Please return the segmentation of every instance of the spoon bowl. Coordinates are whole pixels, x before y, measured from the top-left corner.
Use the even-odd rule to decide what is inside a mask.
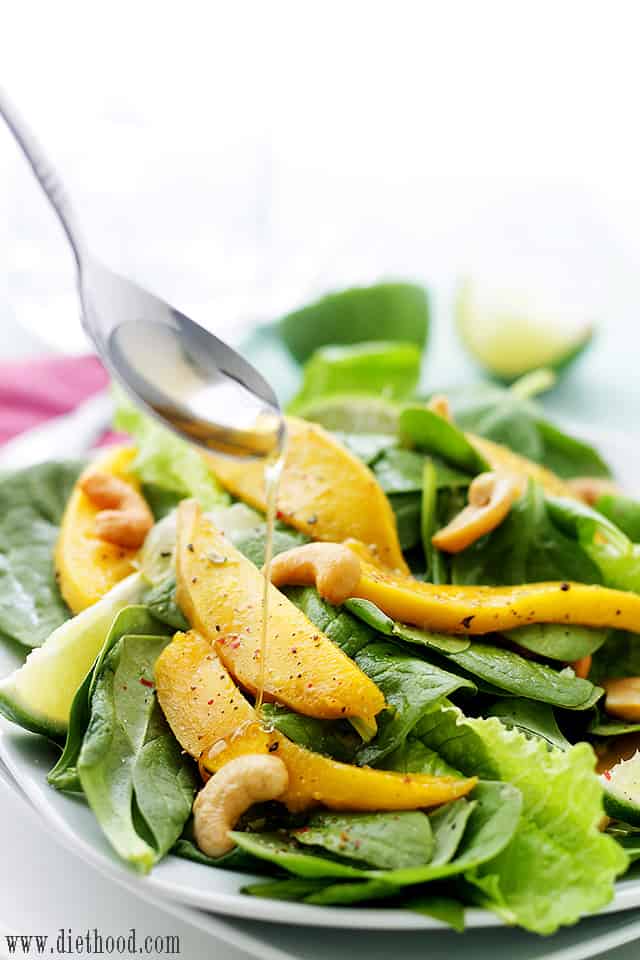
[[[103,266],[90,252],[77,225],[70,200],[57,173],[5,94],[0,90],[0,112],[24,154],[61,223],[75,256],[83,326],[107,368],[137,403],[182,437],[207,449],[237,457],[268,457],[279,453],[284,442],[284,422],[275,393],[255,368],[225,343],[165,301]]]

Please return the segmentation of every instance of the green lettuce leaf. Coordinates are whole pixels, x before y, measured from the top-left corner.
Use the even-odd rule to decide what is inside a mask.
[[[158,489],[175,493],[182,498],[195,497],[205,511],[229,502],[229,498],[210,471],[198,450],[153,419],[127,399],[122,390],[116,390],[117,405],[114,420],[114,427],[129,434],[137,445],[137,455],[130,468],[143,485],[153,485],[157,493]]]
[[[478,887],[507,922],[517,923],[532,931],[547,934],[605,906],[612,899],[614,879],[627,868],[627,857],[619,846],[598,828],[603,815],[602,788],[594,770],[595,756],[589,744],[581,743],[566,751],[550,749],[539,738],[529,739],[515,729],[508,729],[496,718],[465,718],[457,708],[449,706],[428,715],[421,722],[418,732],[427,745],[442,755],[446,761],[464,773],[497,779],[517,785],[523,799],[522,813],[513,838],[497,856],[467,872],[465,878]]]

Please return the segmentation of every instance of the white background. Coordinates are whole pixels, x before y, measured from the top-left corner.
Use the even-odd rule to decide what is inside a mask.
[[[6,6],[0,45],[3,82],[45,143],[71,188],[95,249],[109,264],[129,274],[230,338],[256,318],[270,317],[327,287],[389,275],[415,276],[429,284],[437,307],[433,375],[450,359],[448,326],[450,290],[462,272],[500,271],[506,278],[523,263],[536,277],[559,279],[602,329],[599,346],[576,373],[606,403],[608,395],[600,379],[631,381],[635,374],[640,250],[638,5],[633,2],[393,2],[148,2],[22,2]],[[56,345],[81,348],[70,261],[55,225],[6,132],[0,131],[1,317],[28,326]],[[12,335],[5,352],[19,353],[34,341]]]

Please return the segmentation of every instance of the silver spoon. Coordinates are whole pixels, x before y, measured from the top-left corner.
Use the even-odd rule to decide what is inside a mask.
[[[251,365],[225,343],[173,307],[128,280],[107,269],[91,255],[77,225],[69,199],[57,173],[5,94],[0,90],[0,112],[24,154],[61,223],[75,256],[83,326],[108,369],[138,403],[183,437],[206,448],[239,457],[268,456],[281,448],[285,425],[273,389]]]

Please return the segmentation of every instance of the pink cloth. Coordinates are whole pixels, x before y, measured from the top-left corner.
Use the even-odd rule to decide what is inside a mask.
[[[0,443],[51,418],[70,412],[83,401],[107,386],[109,377],[99,360],[93,355],[78,357],[45,357],[3,364],[0,368]]]

